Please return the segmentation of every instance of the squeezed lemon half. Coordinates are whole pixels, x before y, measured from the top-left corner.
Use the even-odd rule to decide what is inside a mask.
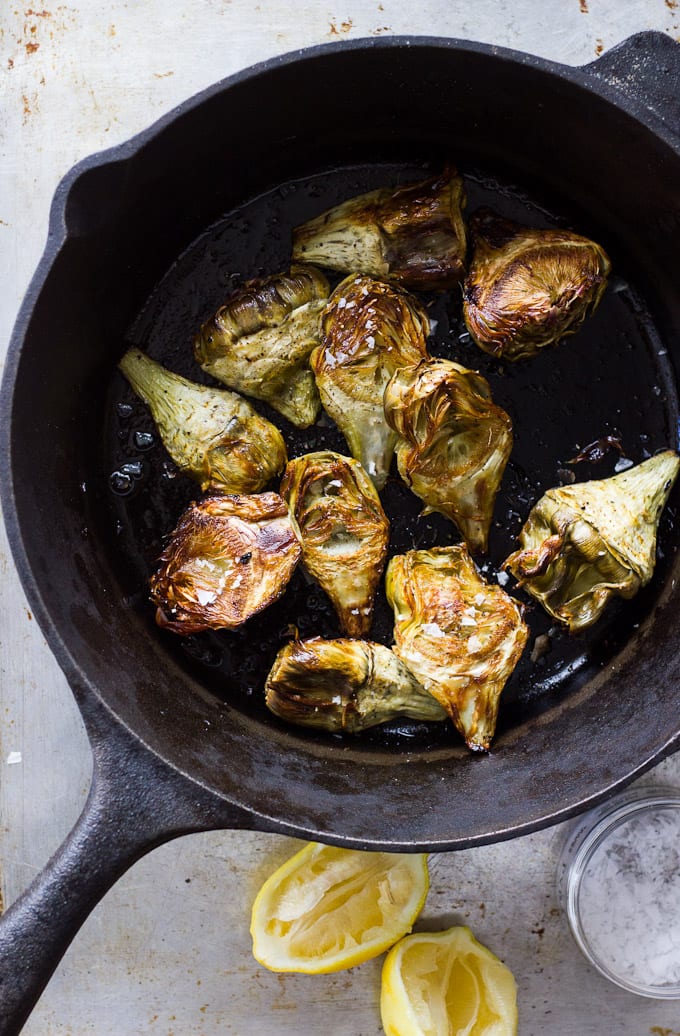
[[[380,954],[409,932],[425,901],[429,885],[427,856],[423,854],[401,854],[350,850],[309,843],[274,872],[261,888],[253,904],[250,928],[255,959],[269,970],[280,972],[327,973],[354,966]]]
[[[473,936],[469,928],[460,925],[441,932],[409,935],[392,948],[385,960],[382,973],[381,1016],[386,1036],[515,1036],[517,1029],[516,983],[510,970]]]

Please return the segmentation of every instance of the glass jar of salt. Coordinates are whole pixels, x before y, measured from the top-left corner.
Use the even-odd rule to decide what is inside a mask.
[[[638,787],[604,804],[580,819],[568,834],[560,861],[559,878],[561,894],[573,935],[586,957],[602,974],[620,986],[639,995],[660,998],[680,998],[680,790],[657,787]]]

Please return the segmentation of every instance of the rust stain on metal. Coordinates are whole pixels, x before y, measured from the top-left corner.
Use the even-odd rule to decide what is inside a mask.
[[[14,67],[14,62],[12,58],[8,58],[7,67],[11,71]]]
[[[678,6],[678,0],[665,0],[666,6],[672,11],[676,10]]]
[[[353,23],[351,19],[346,20],[341,22],[339,26],[333,21],[330,22],[330,35],[338,35],[349,32],[353,28]]]
[[[52,11],[43,8],[39,9],[28,7],[23,12],[23,33],[24,37],[37,34],[41,37],[44,44],[48,39],[52,41],[59,38],[59,34],[67,32],[77,23],[77,10],[61,3]],[[16,9],[15,14],[18,19],[22,18],[22,13]],[[23,40],[18,40],[19,45],[23,45]],[[35,20],[42,20],[42,26]],[[48,28],[48,19],[50,20]],[[34,20],[33,24],[29,23]]]
[[[287,988],[286,975],[279,972],[276,976],[279,986],[279,993],[278,997],[274,997],[270,1002],[270,1007],[274,1010],[296,1010],[298,1005],[296,1000],[292,999]]]
[[[596,42],[595,52],[597,56],[601,55],[604,49],[604,42],[599,38]]]
[[[25,93],[21,96],[23,116],[22,119],[22,125],[26,125],[30,116],[40,111],[40,109],[37,91],[33,91],[30,96]]]
[[[587,0],[579,0],[580,8],[581,13],[587,14],[589,12]]]
[[[380,26],[372,30],[371,31],[371,35],[379,35],[385,32],[390,32],[392,27],[384,25],[385,26]]]
[[[15,38],[17,47],[22,48],[27,56],[35,54],[40,47],[54,40],[59,33],[67,30],[70,22],[74,22],[74,10],[63,5],[59,5],[54,12],[44,8],[39,9],[30,7],[14,10],[14,15],[17,21],[17,34]]]

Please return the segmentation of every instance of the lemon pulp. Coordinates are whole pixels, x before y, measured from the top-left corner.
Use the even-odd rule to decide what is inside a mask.
[[[383,969],[381,999],[381,1013],[386,1036],[514,1036],[517,1029],[516,985],[510,970],[473,936],[469,928],[462,926],[435,933],[420,933],[403,938],[388,954]]]
[[[412,924],[422,908],[428,889],[427,857],[423,855],[364,852],[310,843],[276,871],[263,885],[252,905],[251,930],[254,957],[269,970],[320,973],[347,968],[378,955],[411,930]]]

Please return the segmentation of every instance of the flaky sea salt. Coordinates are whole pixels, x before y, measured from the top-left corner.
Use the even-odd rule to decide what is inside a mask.
[[[433,637],[439,638],[443,638],[445,636],[445,632],[441,628],[440,626],[435,623],[423,623],[421,629],[426,633]]]
[[[680,810],[678,806],[658,804],[648,809],[638,809],[612,829],[595,847],[582,874],[577,907],[583,934],[593,954],[615,976],[627,983],[660,990],[680,984]]]

